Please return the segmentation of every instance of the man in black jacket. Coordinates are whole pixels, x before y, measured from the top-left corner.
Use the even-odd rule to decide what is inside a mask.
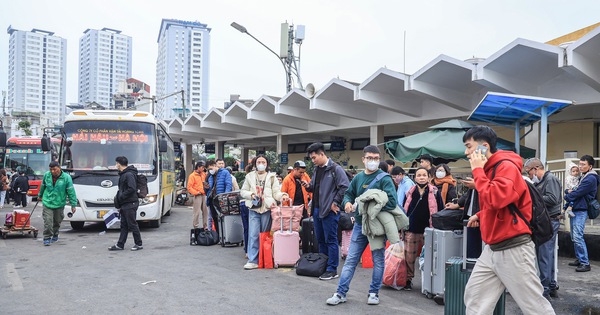
[[[27,193],[29,189],[28,176],[25,175],[25,171],[19,170],[19,175],[14,181],[13,189],[14,191],[15,207],[20,207],[22,204],[23,208],[27,206]]]
[[[119,241],[108,249],[112,251],[117,250],[123,250],[129,231],[133,234],[135,244],[130,250],[135,251],[143,249],[141,236],[136,219],[136,215],[139,205],[139,201],[137,193],[137,169],[133,166],[128,166],[128,159],[123,156],[119,156],[115,159],[116,163],[116,167],[119,171],[119,176],[118,191],[115,197],[115,207],[120,210],[121,223]]]
[[[557,297],[558,284],[555,278],[555,272],[554,267],[556,239],[560,225],[562,200],[561,195],[562,188],[559,179],[551,173],[546,171],[542,161],[536,158],[531,158],[525,162],[524,169],[528,177],[531,179],[542,195],[548,213],[551,219],[553,230],[553,238],[543,244],[536,246],[540,280],[544,289],[543,295],[547,300],[552,300],[552,297]]]

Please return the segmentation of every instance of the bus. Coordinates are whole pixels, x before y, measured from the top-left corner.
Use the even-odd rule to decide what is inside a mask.
[[[41,137],[29,136],[12,137],[7,140],[6,145],[3,149],[2,167],[6,169],[11,169],[16,172],[24,171],[29,180],[29,184],[30,188],[27,194],[33,198],[37,198],[41,181],[44,175],[49,169],[49,164],[53,158],[56,159],[60,140],[56,139],[52,139],[52,143],[53,147],[51,151],[45,152],[41,149]]]
[[[76,110],[67,115],[61,133],[64,140],[61,146],[59,162],[63,171],[71,175],[79,204],[76,212],[72,213],[70,207],[65,207],[65,220],[70,221],[72,229],[81,229],[86,222],[103,221],[103,216],[114,207],[114,198],[117,192],[119,177],[115,159],[118,155],[127,157],[129,164],[135,166],[140,174],[146,175],[148,182],[148,195],[140,201],[136,219],[142,222],[149,222],[152,227],[160,227],[162,215],[169,215],[175,199],[175,165],[173,141],[166,131],[165,125],[148,112],[134,111],[102,110]]]

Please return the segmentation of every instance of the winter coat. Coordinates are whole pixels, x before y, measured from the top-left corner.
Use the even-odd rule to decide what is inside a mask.
[[[296,180],[292,173],[289,173],[284,179],[281,185],[281,191],[288,194],[292,205],[294,204],[294,200],[296,189]],[[308,210],[308,202],[312,195],[311,193],[307,192],[306,188],[300,185],[301,189],[302,189],[304,198],[303,202],[306,209]],[[310,182],[311,178],[304,172],[300,180],[303,181]]]
[[[493,245],[520,235],[532,233],[526,222],[520,219],[515,220],[509,209],[509,204],[514,204],[521,212],[527,221],[531,221],[532,213],[532,203],[527,184],[523,178],[521,172],[523,166],[521,157],[515,153],[510,151],[498,150],[488,159],[483,168],[476,168],[472,171],[477,192],[479,196],[480,210],[477,214],[480,224],[480,228],[483,241],[487,244]],[[492,180],[492,174],[496,166],[495,175]]]
[[[282,196],[287,195],[281,192],[280,185],[275,173],[269,172],[266,173],[264,188],[262,196],[262,204],[260,208],[252,208],[252,194],[259,196],[257,186],[263,188],[263,186],[259,184],[257,171],[252,171],[246,175],[244,183],[240,191],[240,195],[245,203],[245,204],[249,209],[258,213],[263,213],[270,210],[272,206],[276,206],[278,201],[281,201]]]
[[[28,177],[24,175],[19,175],[14,181],[13,188],[14,192],[18,193],[22,193],[24,194],[28,192],[29,188],[29,186]]]
[[[588,207],[587,202],[591,199],[596,197],[597,190],[600,183],[600,179],[598,175],[595,171],[591,170],[584,175],[581,179],[578,187],[570,193],[565,192],[564,200],[568,202],[573,202],[573,211],[587,211]]]
[[[207,175],[203,172],[200,173],[200,174],[195,171],[193,171],[188,178],[187,187],[187,191],[193,196],[201,195],[205,195],[204,183]]]
[[[57,209],[62,208],[66,205],[67,199],[67,195],[71,207],[75,207],[77,204],[77,199],[71,176],[65,172],[61,172],[55,183],[53,180],[51,171],[47,171],[44,175],[41,184],[38,196],[42,201],[43,205],[47,208],[52,209]]]
[[[362,218],[362,234],[368,238],[371,249],[374,250],[384,248],[384,235],[393,244],[400,241],[398,231],[406,227],[408,222],[408,218],[400,208],[396,208],[392,210],[386,210],[382,211],[388,203],[388,194],[384,191],[377,189],[369,189],[359,196],[356,200],[358,204],[358,208]]]
[[[207,192],[207,196],[212,197],[222,193],[231,192],[233,187],[232,184],[231,175],[226,169],[222,168],[217,171],[215,175],[208,175],[209,190]],[[216,187],[216,191],[214,191],[215,185]],[[216,183],[214,182],[216,177]]]
[[[561,214],[561,206],[562,202],[561,197],[561,185],[557,177],[550,173],[551,172],[546,171],[539,182],[535,186],[541,193],[548,213],[550,217],[554,217]]]
[[[115,205],[119,209],[128,208],[135,208],[139,205],[139,201],[137,193],[137,178],[138,170],[132,165],[126,166],[126,168],[119,172],[119,176],[118,189],[117,194],[115,198]]]
[[[344,198],[344,194],[349,185],[349,180],[344,170],[330,159],[328,159],[319,187],[319,203],[317,206],[313,201],[311,212],[313,215],[317,215],[313,210],[318,207],[319,211],[318,215],[321,218],[325,218],[331,210],[331,205],[335,202],[342,211],[343,209],[342,202]],[[309,192],[313,192],[316,185],[316,169],[315,174],[306,190]]]

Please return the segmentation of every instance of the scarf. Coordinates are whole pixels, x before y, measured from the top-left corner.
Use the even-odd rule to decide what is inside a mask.
[[[457,183],[455,179],[453,179],[451,175],[448,175],[443,178],[439,179],[438,178],[434,178],[434,184],[437,186],[442,185],[441,194],[442,199],[444,206],[446,203],[446,199],[448,191],[449,184],[451,184],[456,187],[456,183]]]

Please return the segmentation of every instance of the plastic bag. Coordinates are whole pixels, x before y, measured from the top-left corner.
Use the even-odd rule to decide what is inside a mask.
[[[398,242],[388,247],[385,252],[385,266],[383,278],[382,283],[395,289],[399,290],[406,286],[407,276],[407,268],[404,255],[404,246],[403,242]]]

